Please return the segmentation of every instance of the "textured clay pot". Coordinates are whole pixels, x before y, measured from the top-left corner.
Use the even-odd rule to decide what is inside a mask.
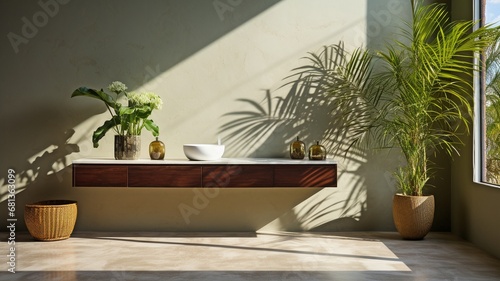
[[[393,199],[393,217],[396,228],[403,239],[414,240],[421,240],[427,235],[431,228],[433,222],[435,206],[434,195],[426,196],[409,196],[400,194],[396,194]]]

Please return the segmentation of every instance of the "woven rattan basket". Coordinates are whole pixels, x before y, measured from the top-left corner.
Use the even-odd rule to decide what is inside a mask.
[[[26,225],[30,233],[36,240],[47,241],[63,240],[69,238],[75,226],[77,215],[77,202],[68,200],[49,200],[47,201],[42,201],[31,204],[27,204],[25,207],[25,212],[24,216]]]
[[[393,199],[393,217],[396,228],[403,239],[414,240],[419,240],[424,238],[430,230],[433,222],[435,205],[434,196],[408,196],[396,194]]]

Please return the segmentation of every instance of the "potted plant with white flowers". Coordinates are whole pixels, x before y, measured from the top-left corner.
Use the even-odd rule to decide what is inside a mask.
[[[122,160],[138,159],[140,154],[140,136],[143,129],[150,131],[157,138],[159,134],[159,128],[150,117],[154,109],[161,110],[163,103],[161,97],[155,93],[149,92],[127,92],[128,87],[123,83],[119,81],[115,81],[108,86],[108,90],[114,93],[114,95],[109,94],[102,90],[98,90],[85,87],[80,87],[73,92],[71,97],[81,96],[85,96],[97,99],[103,101],[111,116],[112,117],[94,131],[92,139],[94,147],[98,147],[100,139],[102,139],[109,130],[113,129],[115,132],[115,159]]]

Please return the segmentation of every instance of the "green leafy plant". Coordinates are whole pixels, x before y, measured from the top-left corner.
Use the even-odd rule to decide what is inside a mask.
[[[461,135],[469,133],[469,124],[472,114],[472,95],[473,91],[472,76],[479,66],[473,58],[494,41],[495,28],[483,27],[473,30],[476,23],[472,21],[451,21],[445,5],[441,4],[424,5],[422,1],[412,0],[412,20],[402,31],[403,40],[397,41],[395,45],[388,46],[387,50],[378,54],[383,67],[380,73],[374,76],[374,81],[379,86],[377,96],[379,101],[377,107],[381,113],[372,125],[378,143],[400,147],[407,163],[396,172],[396,178],[403,194],[421,196],[427,182],[436,168],[430,160],[430,156],[438,151],[442,151],[451,156],[458,153],[458,146],[462,145]]]
[[[394,174],[401,192],[406,195],[423,195],[425,187],[437,168],[430,159],[440,151],[452,156],[458,153],[458,149],[462,144],[461,137],[469,132],[469,125],[472,114],[472,74],[480,68],[475,60],[477,55],[494,42],[499,33],[498,29],[490,26],[475,28],[476,23],[472,21],[451,21],[445,4],[425,4],[420,0],[411,0],[412,18],[401,27],[398,40],[388,44],[384,51],[365,50],[359,47],[349,54],[341,43],[324,47],[320,54],[311,53],[306,58],[308,63],[293,70],[293,74],[287,77],[292,88],[285,98],[279,98],[274,111],[261,109],[254,112],[235,112],[242,117],[224,125],[223,131],[232,131],[232,136],[247,140],[259,138],[259,132],[270,125],[289,124],[287,130],[298,128],[305,122],[312,123],[316,114],[326,107],[330,108],[330,114],[321,116],[329,119],[329,128],[323,131],[328,141],[329,150],[335,152],[344,151],[345,155],[354,147],[374,147],[380,149],[391,148],[400,150],[406,161]],[[304,132],[294,132],[293,137],[298,134]]]
[[[110,130],[113,129],[117,135],[140,135],[144,128],[149,131],[155,136],[159,136],[159,128],[150,117],[154,109],[160,110],[163,104],[162,100],[157,94],[150,92],[127,92],[127,86],[121,82],[115,81],[108,86],[108,89],[115,94],[114,96],[107,93],[102,90],[91,89],[86,87],[80,87],[73,92],[71,97],[81,96],[85,96],[97,99],[103,101],[108,111],[111,115],[111,119],[108,120],[94,131],[92,139],[94,147],[98,147],[99,140]],[[125,101],[119,100],[123,96]]]
[[[492,43],[498,30],[489,26],[473,29],[476,23],[472,21],[451,21],[445,5],[441,4],[426,5],[420,0],[411,0],[412,14],[412,22],[405,22],[400,33],[401,39],[387,45],[386,50],[374,53],[357,48],[347,60],[343,68],[331,69],[322,61],[336,59],[335,55],[327,55],[331,51],[336,52],[335,48],[330,47],[319,55],[311,55],[312,64],[296,69],[295,76],[312,87],[321,87],[335,100],[340,101],[336,110],[342,111],[341,122],[350,133],[346,135],[352,145],[361,143],[379,148],[399,148],[406,160],[406,164],[394,173],[402,194],[421,196],[424,188],[436,168],[430,159],[433,154],[443,151],[449,155],[458,154],[458,146],[462,144],[461,136],[468,133],[472,112],[471,104],[473,91],[472,76],[479,66],[474,60],[475,56]]]

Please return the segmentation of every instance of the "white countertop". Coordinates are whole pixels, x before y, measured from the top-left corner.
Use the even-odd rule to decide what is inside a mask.
[[[286,165],[301,164],[313,165],[318,164],[337,164],[337,161],[332,159],[320,160],[311,160],[307,159],[301,160],[281,158],[222,158],[218,160],[210,161],[193,161],[186,159],[175,159],[153,160],[149,159],[125,160],[117,160],[110,158],[83,158],[81,159],[73,160],[73,164],[138,164],[161,165],[183,165],[218,164],[230,165],[247,164],[249,165],[254,164],[288,164]]]

